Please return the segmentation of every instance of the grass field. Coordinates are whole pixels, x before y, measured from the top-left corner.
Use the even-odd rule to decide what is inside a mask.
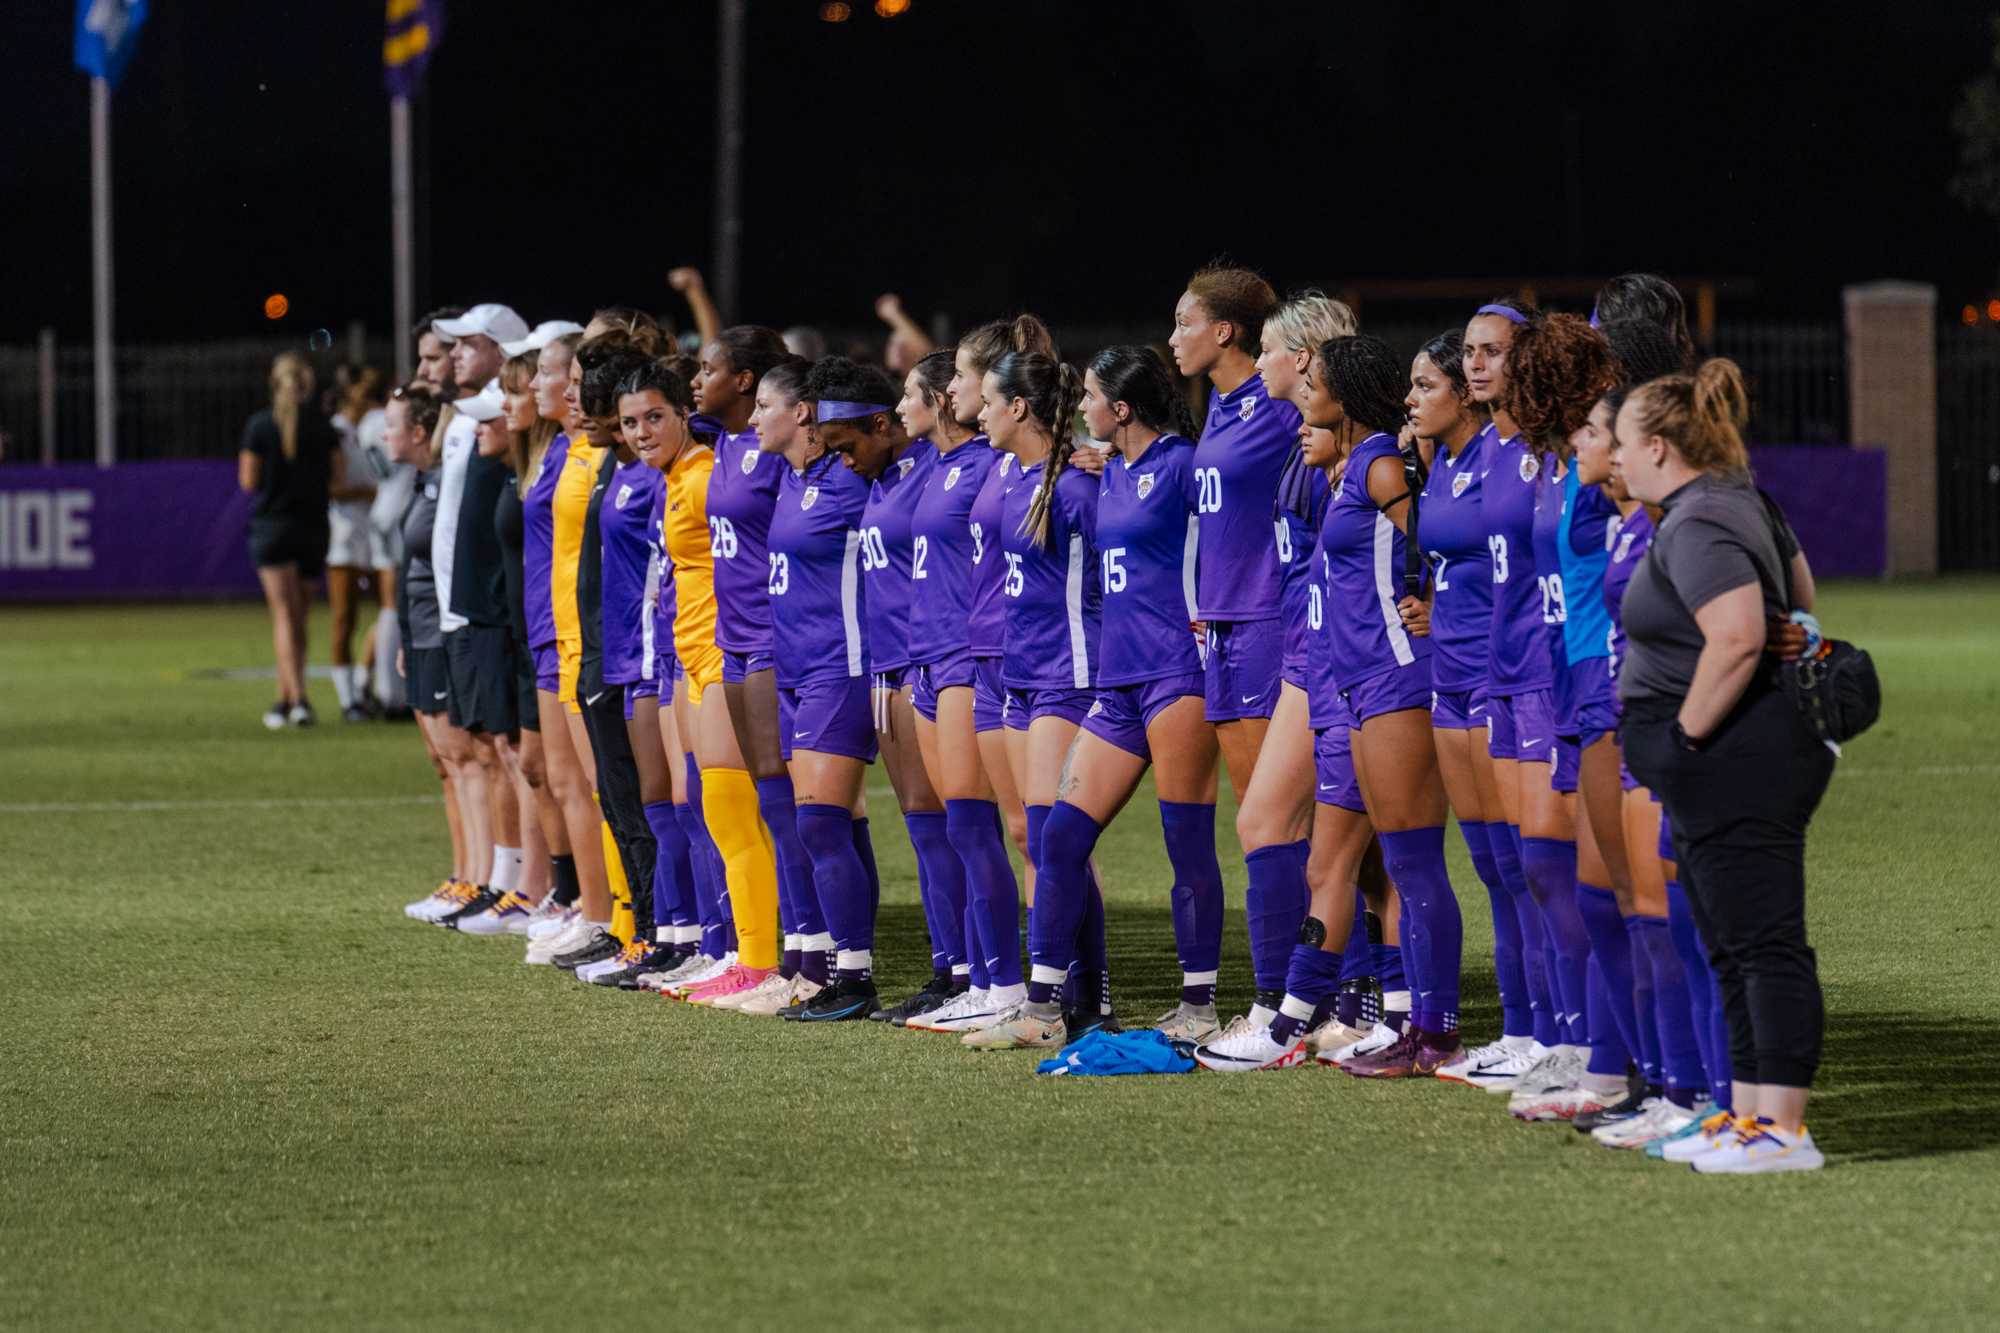
[[[1823,620],[1876,652],[1888,690],[1884,722],[1850,748],[1814,831],[1812,921],[1830,1011],[1827,1062],[1810,1120],[1831,1164],[1817,1175],[1714,1179],[1600,1149],[1565,1127],[1510,1124],[1498,1099],[1442,1083],[1365,1084],[1325,1068],[1239,1078],[1035,1080],[1029,1055],[972,1055],[947,1039],[859,1025],[812,1031],[592,988],[520,963],[518,942],[478,941],[407,922],[399,910],[447,867],[435,787],[410,727],[363,726],[269,735],[257,724],[270,685],[201,674],[268,661],[269,637],[256,607],[6,610],[0,616],[0,1327],[138,1326],[787,1327],[1992,1327],[2000,1297],[2000,969],[1992,903],[2000,828],[2000,581],[1824,588]],[[1170,1005],[1175,982],[1156,817],[1142,798],[1103,844],[1119,1010],[1142,1021]],[[884,874],[883,985],[900,991],[924,966],[911,858],[883,786],[874,825]],[[1495,1026],[1486,906],[1454,834],[1454,877],[1465,905],[1469,1036]],[[1241,910],[1226,937],[1226,1004],[1246,1001]],[[1225,811],[1223,867],[1239,910],[1243,877]]]

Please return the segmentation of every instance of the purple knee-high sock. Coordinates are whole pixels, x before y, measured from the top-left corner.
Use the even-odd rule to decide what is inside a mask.
[[[1078,966],[1072,974],[1072,993],[1066,1002],[1070,1008],[1086,1012],[1110,1013],[1110,1002],[1106,919],[1102,891],[1094,870],[1086,864],[1084,914],[1078,930]]]
[[[1562,1044],[1561,1004],[1554,991],[1554,979],[1546,930],[1543,924],[1541,910],[1529,888],[1522,863],[1522,843],[1517,826],[1502,823],[1488,825],[1495,860],[1514,909],[1520,941],[1522,965],[1530,1005],[1531,1027],[1535,1042],[1546,1047]]]
[[[1020,891],[1006,848],[997,805],[990,801],[963,799],[946,801],[948,837],[965,867],[969,916],[975,921],[988,986],[999,988],[1022,984],[1020,948]]]
[[[1589,1056],[1587,1072],[1594,1075],[1625,1077],[1631,1064],[1631,1055],[1611,1017],[1610,983],[1597,955],[1591,954],[1585,959],[1586,1029]]]
[[[703,818],[703,789],[700,770],[691,754],[685,757],[689,817],[684,827],[688,835],[695,891],[697,921],[701,928],[701,951],[711,957],[721,957],[728,950],[729,922],[726,907],[726,881],[720,857]],[[676,807],[677,817],[684,807]]]
[[[1194,1006],[1213,1005],[1221,947],[1224,895],[1223,884],[1215,847],[1215,805],[1207,803],[1158,802],[1166,851],[1174,874],[1170,900],[1177,955],[1182,975],[1181,1002]]]
[[[871,976],[874,917],[869,908],[869,893],[865,870],[855,850],[851,814],[844,806],[808,803],[797,807],[797,827],[801,843],[810,861],[821,912],[838,948],[838,971],[841,982],[854,984],[866,981]]]
[[[963,866],[951,847],[946,830],[946,816],[940,811],[906,813],[904,819],[919,868],[920,886],[924,893],[934,972],[964,974],[966,963],[964,926],[965,910],[965,887]]]
[[[688,880],[689,852],[687,839],[678,822],[676,808],[671,800],[644,804],[643,813],[658,845],[654,877],[653,910],[656,941],[665,941],[675,924]]]
[[[871,824],[868,818],[864,816],[850,820],[852,841],[856,855],[862,866],[868,888],[869,918],[871,923],[878,919],[881,888],[879,870],[872,844]]]
[[[1637,1043],[1634,1053],[1642,1077],[1650,1089],[1664,1085],[1660,1040],[1655,1015],[1654,977],[1651,959],[1646,951],[1642,928],[1643,918],[1633,916],[1624,919],[1632,972]]]
[[[1315,1013],[1340,984],[1342,955],[1299,942],[1293,946],[1288,961],[1284,995],[1277,1018],[1271,1024],[1272,1038],[1287,1048],[1310,1024]]]
[[[1590,938],[1578,910],[1575,878],[1576,850],[1573,841],[1525,836],[1522,841],[1523,866],[1531,892],[1542,910],[1544,928],[1548,935],[1555,978],[1554,992],[1562,1007],[1566,1041],[1574,1045],[1587,1042],[1588,992],[1586,966],[1590,953]]]
[[[696,844],[690,831],[699,824],[689,805],[677,802],[673,808],[675,823],[681,834],[680,895],[673,907],[671,923],[681,933],[682,942],[689,948],[699,948],[698,936],[691,939],[684,931],[691,926],[698,932],[700,924],[698,885],[707,872],[706,854]]]
[[[1503,881],[1492,843],[1492,825],[1481,821],[1460,821],[1460,828],[1477,875],[1487,892],[1494,935],[1494,960],[1502,1010],[1502,1033],[1506,1036],[1531,1036],[1533,1022],[1522,956],[1520,922]]]
[[[1694,1028],[1689,982],[1682,959],[1675,947],[1670,920],[1663,917],[1636,916],[1632,918],[1634,961],[1642,954],[1648,959],[1663,1085],[1669,1098],[1685,1108],[1693,1105],[1697,1091],[1708,1082]]]
[[[1719,990],[1685,892],[1677,880],[1667,882],[1670,930],[1689,988],[1690,1012],[1712,1100],[1727,1110],[1731,1107],[1731,1066],[1726,1021],[1720,1001]]]
[[[1247,920],[1255,988],[1260,994],[1281,995],[1290,953],[1310,900],[1301,843],[1287,843],[1262,848],[1248,855]]]
[[[755,785],[760,813],[771,835],[775,857],[781,939],[788,942],[781,955],[781,970],[787,977],[798,973],[800,966],[799,940],[809,933],[800,922],[801,901],[814,893],[812,868],[801,842],[797,824],[794,789],[788,775],[755,779]]]
[[[1641,1056],[1645,1048],[1638,1027],[1634,974],[1635,962],[1631,955],[1629,934],[1611,889],[1578,881],[1574,899],[1589,942],[1590,956],[1596,959],[1603,972],[1611,1019],[1626,1051]],[[1593,1014],[1589,1025],[1594,1037],[1600,1025]]]
[[[1048,1004],[1057,1002],[1077,960],[1079,933],[1087,915],[1088,859],[1101,833],[1101,827],[1081,810],[1062,801],[1052,807],[1028,806],[1030,847],[1037,853],[1037,902],[1028,922],[1031,965],[1027,994],[1032,1003]]]
[[[1375,987],[1346,989],[1347,984],[1374,979],[1379,987],[1379,980],[1376,976],[1365,901],[1358,891],[1354,897],[1354,909],[1341,958],[1339,981],[1342,987],[1336,998],[1335,1017],[1349,1027],[1372,1023],[1380,1018],[1380,1009]],[[1337,923],[1327,922],[1330,933]]]
[[[1446,869],[1443,826],[1377,834],[1388,874],[1396,885],[1403,904],[1403,935],[1413,983],[1412,1018],[1416,1026],[1430,1033],[1445,1034],[1457,1031],[1464,927]]]

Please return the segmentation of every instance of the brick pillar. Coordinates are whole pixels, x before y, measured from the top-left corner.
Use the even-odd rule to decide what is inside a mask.
[[[1936,288],[1925,284],[1883,281],[1844,288],[1851,440],[1854,444],[1880,447],[1887,456],[1887,574],[1936,574],[1938,566],[1936,363]]]

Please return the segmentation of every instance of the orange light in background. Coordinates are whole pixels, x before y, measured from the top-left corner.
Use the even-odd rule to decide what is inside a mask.
[[[849,4],[836,2],[825,3],[820,6],[818,13],[819,18],[824,22],[833,23],[845,22],[851,15],[851,9]]]
[[[1961,322],[1968,326],[1976,325],[1979,319],[1979,312],[1975,306],[1968,304],[1961,309]]]
[[[900,16],[908,11],[912,0],[875,0],[874,11],[881,18],[890,19]]]
[[[263,311],[266,318],[270,320],[280,319],[288,313],[289,307],[288,297],[281,293],[273,293],[266,298],[263,305]]]
[[[1992,322],[2000,322],[2000,299],[1993,299],[1988,302],[1985,308],[1986,318]]]

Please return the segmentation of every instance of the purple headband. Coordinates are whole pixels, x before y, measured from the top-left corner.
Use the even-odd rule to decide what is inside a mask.
[[[878,414],[888,414],[892,409],[886,405],[839,400],[818,400],[816,408],[816,420],[821,423],[859,419]]]
[[[1475,315],[1496,315],[1518,325],[1527,325],[1530,321],[1526,316],[1511,307],[1498,304],[1487,304],[1479,307]]]
[[[1589,326],[1593,329],[1601,329],[1599,311],[1597,305],[1593,303],[1593,308],[1588,320]]]

